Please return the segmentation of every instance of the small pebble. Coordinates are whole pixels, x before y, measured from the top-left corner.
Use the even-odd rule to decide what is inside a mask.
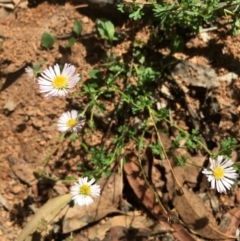
[[[82,23],[87,24],[89,22],[89,18],[85,16],[85,17],[82,18]]]

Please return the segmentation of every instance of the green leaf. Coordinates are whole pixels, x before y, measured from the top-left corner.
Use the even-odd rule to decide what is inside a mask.
[[[174,54],[174,53],[182,51],[184,47],[184,41],[182,37],[183,36],[177,35],[175,35],[172,40],[170,44],[171,53]]]
[[[129,19],[130,18],[136,21],[137,20],[141,19],[144,14],[142,11],[143,7],[143,5],[139,5],[137,10],[133,12],[129,15]]]
[[[124,13],[124,4],[122,3],[118,4],[117,5],[118,12],[119,11],[122,13]]]
[[[77,133],[72,133],[69,137],[70,141],[75,141],[77,138]]]
[[[71,37],[68,41],[66,45],[64,45],[68,48],[71,48],[73,46],[76,41],[77,40],[73,37]]]
[[[64,181],[68,181],[71,182],[69,181],[76,182],[76,179],[74,177],[70,176],[66,176],[64,179]]]
[[[117,38],[114,38],[115,30],[114,26],[111,21],[104,19],[98,19],[97,22],[97,29],[102,38],[106,39],[107,40],[112,41]]]
[[[41,65],[37,63],[38,64],[34,64],[33,67],[34,71],[39,71],[41,69]]]
[[[93,79],[98,79],[102,73],[102,71],[95,69],[90,70],[88,71],[88,75]]]
[[[122,69],[121,66],[117,65],[112,65],[114,66],[110,66],[109,69],[110,71],[114,72],[118,72]]]
[[[65,138],[65,134],[67,133],[62,133],[59,138],[59,142],[63,141]]]
[[[51,49],[55,41],[54,37],[49,33],[45,32],[44,32],[41,39],[41,45],[44,47],[49,49],[50,47]]]
[[[78,36],[81,34],[82,30],[82,25],[77,19],[74,23],[73,30]]]

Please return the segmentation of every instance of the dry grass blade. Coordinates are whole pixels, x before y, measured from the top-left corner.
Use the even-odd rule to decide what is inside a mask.
[[[194,193],[190,192],[187,188],[183,188],[184,194],[182,195],[176,195],[174,199],[174,202],[175,208],[178,212],[180,216],[183,221],[191,231],[205,238],[212,239],[221,240],[219,239],[235,238],[235,237],[222,233],[216,223],[214,217],[210,214],[212,213],[208,212],[201,198]]]
[[[57,214],[60,210],[70,202],[71,198],[71,194],[67,194],[65,195],[59,196],[50,200],[45,204],[41,207],[31,220],[31,221],[27,223],[23,230],[20,234],[17,239],[17,241],[23,241],[32,234],[33,234],[38,227],[38,226],[42,219],[43,220],[47,222],[50,222]]]

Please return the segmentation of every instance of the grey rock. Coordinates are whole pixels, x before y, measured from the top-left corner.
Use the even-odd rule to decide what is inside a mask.
[[[174,79],[180,84],[184,83],[188,86],[203,87],[203,88],[212,89],[218,88],[220,84],[217,80],[217,75],[214,69],[204,66],[198,64],[194,64],[188,61],[182,61],[178,63],[177,63],[173,69],[172,68],[171,73]]]

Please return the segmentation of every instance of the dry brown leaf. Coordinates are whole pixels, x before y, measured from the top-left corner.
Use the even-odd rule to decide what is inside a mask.
[[[71,241],[90,241],[90,239],[85,235],[81,233],[77,233],[77,234],[73,236],[73,240]]]
[[[105,235],[108,236],[108,234],[106,235],[107,231],[111,229],[111,227],[121,227],[127,230],[135,229],[139,236],[145,236],[157,234],[162,233],[171,232],[175,231],[170,227],[167,227],[151,219],[147,218],[144,216],[142,216],[128,213],[130,214],[126,215],[117,216],[109,218],[107,222],[97,227],[96,226],[88,228],[88,237],[93,240],[97,238],[101,240],[103,239]]]
[[[102,241],[137,241],[141,240],[142,241],[146,241],[148,240],[147,233],[145,233],[145,230],[141,230],[132,228],[133,229],[128,229],[125,227],[119,226],[115,226],[110,228],[105,237]]]
[[[220,230],[224,233],[232,236],[236,235],[236,232],[240,224],[240,208],[238,207],[236,208],[234,208],[227,213],[222,216],[221,222],[219,226]],[[223,241],[230,241],[233,239],[226,239]]]
[[[130,241],[129,238],[131,238],[131,241],[136,241],[135,240],[135,237],[129,237],[130,235],[129,236],[129,231],[126,227],[120,226],[113,226],[115,227],[110,227],[110,228],[106,234],[105,238],[103,240],[101,239],[103,241],[128,241],[128,240]],[[139,239],[139,236],[138,237]]]
[[[181,224],[175,223],[176,224],[171,224],[171,227],[174,228],[175,232],[174,231],[173,235],[177,240],[182,241],[196,241],[196,239],[185,230]],[[199,240],[198,238],[197,240]]]
[[[170,228],[168,229],[174,228],[173,236],[179,240],[190,241],[195,241],[195,239],[188,233],[184,229],[181,225],[171,225],[165,221],[162,221],[162,219],[167,219],[167,214],[163,211],[162,206],[158,203],[156,201],[155,196],[153,192],[147,185],[142,177],[141,170],[137,163],[131,162],[129,162],[124,165],[124,170],[129,183],[133,189],[136,195],[147,209],[158,219],[161,226],[165,228],[165,229]]]
[[[195,186],[196,185],[198,184],[198,177],[201,170],[199,167],[199,166],[203,166],[204,162],[206,159],[206,157],[204,156],[195,156],[191,157],[190,153],[183,149],[180,148],[176,150],[175,151],[174,155],[180,158],[186,155],[189,157],[185,166],[183,167],[178,166],[174,167],[174,172],[179,183],[183,185],[186,182]]]
[[[158,185],[158,184],[155,179],[154,181],[153,179],[155,187],[161,190],[162,190],[163,184],[167,186],[166,187],[167,191],[162,193],[162,198],[165,203],[172,199],[174,194],[175,186],[175,181],[172,174],[171,169],[168,162],[165,160],[161,160],[154,158],[153,160],[154,164],[152,169],[152,173],[154,174],[156,180],[156,176],[160,179],[158,182],[162,181],[162,186]],[[164,171],[165,177],[165,182],[163,181],[164,179],[162,176],[158,177],[155,173],[157,169],[158,174],[159,172],[160,174],[159,167],[159,166],[163,168],[164,168],[165,172]],[[181,173],[181,170],[183,173],[183,169],[180,169],[180,172],[178,172],[178,174]],[[180,175],[177,176],[180,177]]]
[[[95,200],[92,205],[82,207],[78,205],[74,205],[73,207],[65,207],[58,215],[54,220],[55,223],[61,218],[63,223],[62,226],[62,233],[68,233],[80,228],[84,227],[91,223],[99,220],[111,213],[124,213],[117,209],[120,199],[122,192],[121,178],[119,174],[113,173],[109,178],[105,178],[101,179],[98,183],[101,187],[102,192],[99,198]]]
[[[186,183],[187,182],[194,184],[198,184],[199,180],[198,179],[199,173],[201,172],[201,168],[198,168],[202,166],[203,166],[205,159],[206,161],[206,156],[196,156],[192,157],[189,157],[185,166],[184,167],[184,171]]]
[[[62,195],[68,193],[68,189],[64,183],[60,181],[57,181],[53,187],[54,190],[60,195]]]
[[[64,217],[63,222],[63,228],[62,233],[68,233],[73,231],[84,227],[103,218],[109,214],[114,213],[122,214],[123,212],[119,211],[118,209],[111,206],[107,207],[108,206],[105,206],[105,199],[104,201],[102,197],[102,202],[96,202],[90,206],[85,207],[81,207],[76,205],[72,208],[68,209],[66,214],[67,218]],[[106,204],[108,203],[110,206],[110,204],[107,200]],[[66,208],[64,211],[66,212]]]
[[[156,200],[154,193],[150,188],[145,182],[144,178],[142,177],[142,173],[140,168],[138,164],[132,161],[133,162],[129,162],[125,163],[124,168],[125,173],[129,183],[133,190],[136,195],[143,204],[154,216],[158,218],[162,217],[166,217],[166,214],[159,203]]]
[[[22,232],[20,234],[17,239],[17,241],[25,241],[25,239],[35,232],[35,231],[38,227],[42,219],[43,221],[49,222],[54,218],[61,209],[69,203],[72,197],[70,193],[65,195],[59,196],[50,200],[42,206],[29,222],[27,224],[24,228]]]
[[[210,202],[212,209],[215,213],[219,212],[219,201],[218,197],[210,192],[209,191],[208,196],[210,200]]]
[[[233,236],[227,235],[221,232],[214,219],[210,212],[208,212],[203,202],[200,197],[185,188],[182,189],[184,193],[183,195],[176,195],[174,199],[174,203],[175,207],[184,223],[186,224],[188,228],[202,237],[210,239],[215,239],[220,240],[218,239],[234,238]]]
[[[236,187],[234,191],[235,195],[235,201],[238,205],[240,202],[240,188],[238,187]]]

